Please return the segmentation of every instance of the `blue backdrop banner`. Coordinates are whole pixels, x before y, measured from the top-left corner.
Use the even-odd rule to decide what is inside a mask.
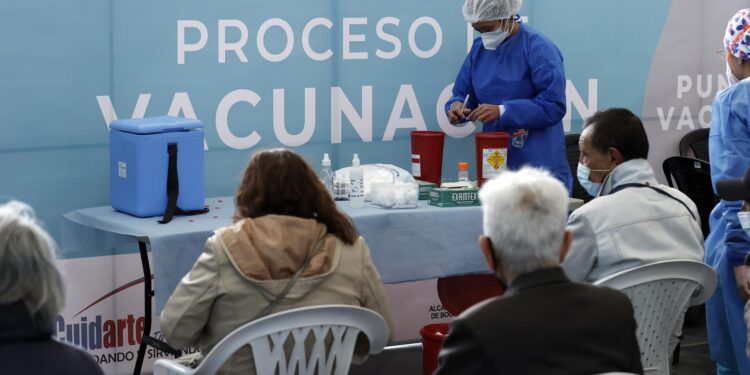
[[[206,196],[232,196],[248,158],[259,149],[282,146],[295,149],[317,168],[324,152],[331,154],[335,168],[348,166],[355,151],[364,163],[391,163],[410,170],[410,130],[441,130],[447,133],[443,169],[443,178],[455,178],[457,161],[469,161],[474,178],[474,124],[451,127],[442,108],[475,33],[462,17],[460,0],[417,1],[413,0],[351,1],[321,0],[125,1],[78,0],[71,2],[32,0],[0,3],[0,120],[3,132],[0,142],[0,199],[16,198],[31,203],[52,233],[58,237],[61,214],[79,208],[108,205],[108,124],[116,118],[173,115],[202,119],[206,127]],[[566,132],[580,132],[581,119],[610,106],[626,107],[644,116],[653,143],[674,154],[677,140],[691,126],[675,126],[684,106],[691,108],[692,129],[702,126],[699,117],[703,104],[698,99],[673,109],[674,125],[659,123],[657,113],[667,113],[672,103],[660,104],[661,112],[645,99],[650,96],[675,98],[675,84],[687,86],[680,74],[697,81],[712,73],[716,79],[704,101],[709,101],[720,85],[721,62],[701,57],[719,43],[726,20],[743,2],[730,0],[714,7],[707,22],[700,0],[673,5],[670,0],[526,0],[521,13],[527,23],[557,43],[566,61],[568,112],[564,120]],[[690,40],[699,49],[694,57],[682,53],[684,40],[665,45],[664,41],[703,23],[715,38]],[[676,54],[681,62],[693,59],[701,63],[672,70]],[[694,89],[682,92],[678,95],[693,95]]]

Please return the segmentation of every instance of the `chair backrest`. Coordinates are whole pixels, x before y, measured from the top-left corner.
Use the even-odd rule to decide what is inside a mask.
[[[705,239],[710,231],[709,224],[709,219],[711,211],[720,200],[714,193],[711,181],[710,164],[701,160],[680,156],[667,158],[663,163],[663,170],[670,187],[675,187],[689,197],[696,205],[698,209],[700,217],[702,231]]]
[[[363,333],[369,341],[369,354],[379,354],[386,345],[389,334],[387,324],[381,316],[368,309],[346,305],[321,305],[284,311],[270,315],[248,323],[238,328],[216,344],[194,371],[174,372],[174,360],[159,360],[155,363],[154,374],[187,374],[202,375],[215,374],[231,355],[245,345],[249,345],[252,349],[256,371],[258,375],[273,374],[347,374],[351,363],[358,334]],[[286,340],[292,340],[292,349],[288,356],[285,347]],[[158,372],[157,367],[165,368],[169,371]],[[312,338],[312,349],[306,346],[306,342],[310,343]]]
[[[595,285],[606,286],[619,290],[629,297],[633,305],[637,327],[637,333],[643,367],[646,374],[669,374],[669,340],[679,316],[690,305],[697,305],[703,303],[712,295],[717,283],[717,277],[712,268],[701,262],[685,260],[675,260],[652,263],[619,272],[596,281]]]
[[[692,151],[693,156],[697,159],[703,160],[709,163],[708,141],[709,129],[698,129],[686,134],[681,140],[679,146],[679,151],[681,156],[690,156],[688,151]]]
[[[577,177],[577,169],[579,158],[579,142],[580,134],[567,134],[565,137],[566,155],[570,170],[573,177],[573,188],[572,197],[582,199],[585,203],[593,199],[579,183]]]

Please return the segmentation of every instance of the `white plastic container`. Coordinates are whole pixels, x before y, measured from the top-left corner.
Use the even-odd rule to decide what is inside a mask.
[[[360,208],[364,207],[364,184],[363,175],[358,154],[355,153],[352,162],[352,167],[349,174],[350,181],[349,198],[351,208]]]
[[[370,199],[373,205],[383,208],[395,209],[408,208],[416,208],[418,199],[418,185],[413,183],[402,183],[374,183],[371,188],[370,195]]]
[[[360,164],[363,176],[365,203],[369,201],[369,195],[372,185],[376,183],[386,182],[391,183],[399,182],[408,183],[417,183],[408,171],[391,164]],[[349,173],[352,168],[351,165],[338,169],[334,171],[334,191],[343,195],[334,194],[339,199],[348,200],[349,196],[350,177]]]
[[[468,167],[468,163],[466,162],[459,162],[458,165],[458,182],[465,182],[469,181]]]

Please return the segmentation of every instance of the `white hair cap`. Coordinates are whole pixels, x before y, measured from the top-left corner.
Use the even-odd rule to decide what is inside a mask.
[[[498,20],[507,19],[519,13],[522,5],[522,0],[465,0],[463,11],[464,16],[467,22],[474,23],[484,21]]]

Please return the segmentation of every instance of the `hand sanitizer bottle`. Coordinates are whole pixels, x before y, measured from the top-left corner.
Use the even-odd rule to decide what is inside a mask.
[[[320,171],[319,177],[329,193],[333,197],[333,189],[334,173],[331,167],[331,161],[329,157],[328,153],[324,153],[324,156],[322,162],[322,167]]]
[[[362,208],[364,205],[364,190],[363,175],[358,154],[355,153],[352,161],[352,167],[349,174],[350,178],[350,191],[349,195],[351,208]]]

